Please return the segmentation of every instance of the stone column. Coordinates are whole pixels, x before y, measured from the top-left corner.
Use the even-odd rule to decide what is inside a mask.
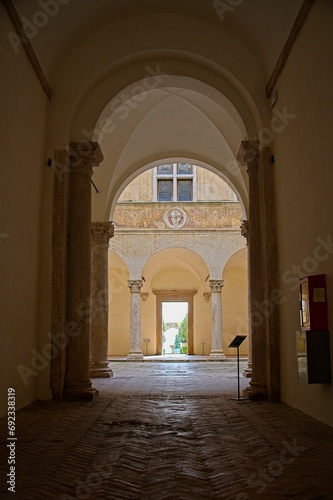
[[[242,165],[247,165],[247,170],[249,177],[249,232],[251,236],[251,242],[249,248],[249,258],[250,264],[249,269],[250,277],[249,281],[250,299],[250,323],[252,347],[252,377],[249,387],[244,391],[250,399],[262,398],[267,396],[266,379],[266,352],[265,329],[265,319],[262,313],[262,306],[264,298],[263,289],[263,258],[261,220],[261,216],[260,212],[262,208],[259,171],[259,145],[257,141],[242,141],[238,155],[238,159]]]
[[[91,282],[91,179],[94,166],[98,166],[104,157],[97,142],[80,142],[70,144],[70,182],[68,216],[68,249],[67,272],[67,317],[66,330],[67,338],[66,361],[66,369],[64,395],[68,397],[91,399],[98,395],[98,391],[93,388],[89,377],[90,345]]]
[[[225,357],[222,346],[222,314],[221,293],[223,285],[223,280],[210,280],[209,284],[211,291],[212,314],[211,335],[211,352],[208,359],[212,361],[225,359]]]
[[[130,324],[130,351],[128,355],[127,359],[133,361],[143,361],[143,354],[141,350],[141,322],[140,299],[141,301],[140,291],[143,284],[143,280],[128,280],[128,287],[130,288],[131,296]]]
[[[248,313],[249,311],[248,318],[248,344],[249,348],[247,368],[244,369],[243,374],[244,378],[252,378],[252,349],[251,326],[250,302],[250,269],[249,248],[250,244],[249,225],[249,220],[243,220],[240,227],[242,236],[246,238],[247,251],[248,271]]]
[[[108,257],[109,239],[113,237],[114,233],[114,227],[111,221],[105,222],[96,222],[92,223],[91,231],[92,235],[92,272],[91,295],[91,328],[90,351],[90,377],[95,378],[109,378],[113,376],[112,370],[109,368],[108,353],[108,310],[109,306],[108,301]]]

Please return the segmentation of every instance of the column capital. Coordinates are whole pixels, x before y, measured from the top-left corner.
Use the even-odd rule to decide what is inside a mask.
[[[246,165],[247,167],[252,166],[259,166],[259,141],[242,141],[237,155],[237,159],[241,165]]]
[[[107,221],[103,222],[93,222],[91,228],[92,240],[92,244],[107,244],[109,243],[109,239],[113,237],[114,235],[114,226],[112,221]]]
[[[141,288],[143,285],[143,280],[128,280],[128,287],[130,288],[130,292],[133,293],[140,293]]]
[[[241,235],[246,238],[246,241],[248,245],[250,233],[249,232],[249,221],[247,220],[243,220],[240,226],[241,231]]]
[[[221,293],[222,288],[224,284],[224,281],[222,280],[209,280],[209,286],[212,292],[216,292]]]
[[[70,142],[70,150],[71,168],[75,170],[75,171],[80,170],[83,168],[92,170],[92,167],[96,167],[100,165],[104,158],[100,147],[98,142],[86,141],[79,142]]]

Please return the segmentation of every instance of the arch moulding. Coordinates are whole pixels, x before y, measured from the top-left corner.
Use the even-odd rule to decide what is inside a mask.
[[[132,237],[133,233],[128,235],[124,234],[118,234],[109,242],[109,248],[121,257],[128,267],[130,274],[130,279],[139,279],[141,278],[144,267],[151,257],[162,250],[173,248],[185,248],[193,251],[199,255],[205,263],[212,279],[220,279],[222,275],[223,269],[226,263],[233,253],[246,246],[244,239],[236,230],[226,231],[220,235],[215,233],[214,237],[207,241],[208,235],[188,233],[181,231],[171,235],[170,232],[160,235],[145,234],[137,234],[135,238]]]

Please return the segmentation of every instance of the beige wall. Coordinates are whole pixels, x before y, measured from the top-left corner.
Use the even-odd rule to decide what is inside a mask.
[[[233,191],[227,183],[220,177],[209,170],[197,167],[197,201],[209,201],[226,200],[235,201],[235,195]]]
[[[152,292],[150,288],[147,287],[143,288],[149,290],[149,295],[146,301],[142,300],[141,303],[141,348],[144,355],[146,355],[146,345],[143,339],[146,338],[150,340],[148,344],[148,355],[152,355],[156,354],[156,296]]]
[[[109,251],[109,332],[108,347],[109,355],[121,355],[128,354],[130,346],[129,341],[130,319],[130,292],[128,285],[129,274],[125,265],[118,256]]]
[[[136,202],[148,202],[153,200],[153,169],[149,169],[135,178],[132,182],[129,183],[120,196],[118,201],[121,202],[131,201]]]
[[[283,401],[309,414],[318,419],[333,425],[333,384],[320,385],[309,385],[297,382],[295,332],[299,327],[299,309],[297,283],[299,276],[323,273],[327,274],[327,292],[329,307],[329,327],[331,331],[331,357],[333,361],[333,247],[319,243],[333,240],[332,215],[333,208],[332,131],[333,74],[332,55],[333,37],[332,22],[333,4],[328,1],[323,0],[316,2],[293,49],[278,85],[278,109],[284,108],[295,117],[288,118],[284,130],[275,134],[274,146],[275,152],[275,169],[278,213],[279,263],[284,302],[281,307],[281,385]],[[320,252],[315,251],[321,246]]]
[[[45,142],[47,99],[22,49],[16,54],[4,34],[0,39],[1,65],[1,120],[0,124],[1,150],[1,178],[0,211],[1,217],[0,232],[3,236],[0,241],[1,281],[1,348],[0,377],[2,389],[0,415],[5,414],[7,409],[5,393],[8,387],[14,387],[16,391],[16,404],[18,408],[26,405],[38,397],[38,377],[41,379],[40,391],[42,395],[48,392],[42,381],[46,378],[48,385],[48,361],[44,358],[36,361],[36,353],[41,351],[45,344],[40,341],[42,335],[47,339],[48,330],[44,331],[44,319],[49,316],[49,288],[40,296],[40,286],[45,278],[40,266],[50,247],[49,230],[44,234],[45,238],[41,239],[43,194],[49,189],[43,184],[46,174]],[[13,31],[7,15],[0,5],[0,32],[6,34]],[[34,370],[26,375],[25,384],[17,369],[19,365],[24,365],[24,370]],[[46,284],[49,274],[49,267],[46,271]]]
[[[227,348],[236,335],[248,335],[248,289],[247,266],[247,250],[243,249],[230,258],[224,269],[223,275],[224,285],[222,292],[222,303],[223,307],[222,311],[223,319],[223,348],[226,355],[235,356],[237,352],[235,348]],[[248,354],[248,339],[246,339],[240,347],[240,354],[244,356]]]
[[[197,166],[196,167],[196,179],[197,201],[236,201],[235,194],[228,184],[220,177],[207,169]],[[135,202],[149,202],[153,201],[153,185],[154,177],[153,175],[154,169],[149,169],[135,178],[123,191],[118,200],[120,202],[126,202],[130,201]]]

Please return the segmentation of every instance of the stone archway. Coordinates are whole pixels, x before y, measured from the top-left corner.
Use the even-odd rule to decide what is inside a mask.
[[[197,290],[153,290],[153,292],[156,296],[156,354],[158,355],[162,354],[162,302],[188,302],[188,354],[194,354],[194,336],[193,313],[193,300],[194,296],[197,292]]]
[[[203,163],[209,164],[228,177],[233,176],[234,184],[239,180],[237,187],[246,209],[249,196],[252,209],[248,209],[249,215],[251,240],[256,242],[250,253],[251,274],[256,275],[252,283],[256,283],[255,289],[251,293],[251,314],[256,313],[252,306],[256,304],[263,304],[277,280],[276,261],[276,236],[273,229],[274,212],[273,181],[269,147],[260,150],[258,141],[242,141],[245,131],[238,128],[233,135],[232,141],[222,126],[216,127],[214,116],[204,118],[201,109],[206,103],[202,93],[198,102],[190,89],[185,100],[173,95],[164,100],[166,89],[159,88],[159,104],[154,103],[148,91],[147,97],[140,108],[140,114],[145,117],[137,123],[137,113],[131,114],[126,121],[122,121],[113,133],[99,138],[105,157],[107,167],[96,172],[96,185],[110,187],[103,190],[104,198],[99,193],[92,191],[92,221],[107,219],[111,213],[110,209],[126,179],[131,177],[144,165],[166,158],[180,159],[187,158],[196,158]],[[254,397],[270,397],[277,400],[279,389],[279,365],[275,350],[278,343],[278,312],[276,307],[273,314],[269,318],[263,317],[256,338],[258,342],[252,342],[253,356],[258,361],[253,364],[253,375],[250,394]],[[214,293],[220,293],[217,287],[223,264],[220,251],[225,253],[225,246],[219,245],[218,251],[209,252],[210,281],[214,286]],[[241,165],[248,165],[249,187],[246,181],[246,173],[236,162],[236,148],[240,142],[242,146],[239,159]],[[180,119],[174,120],[175,115],[186,120],[186,126],[191,123],[191,130],[187,130],[187,143],[184,143],[183,136],[177,132],[184,129],[184,124]],[[141,269],[146,262],[147,248],[142,248],[136,263]],[[120,148],[120,138],[125,130],[132,130],[125,146]],[[136,265],[130,279],[137,281],[141,276]],[[227,113],[229,122],[237,128],[234,113]],[[149,141],[144,139],[147,135],[147,130],[155,132],[156,136],[149,135]],[[170,116],[170,122],[161,120],[161,116]],[[213,108],[220,111],[223,107],[217,106],[212,102]],[[161,131],[161,122],[168,133]],[[259,169],[265,175],[258,175]],[[83,117],[77,122],[84,123]],[[205,240],[202,246],[206,249]]]

